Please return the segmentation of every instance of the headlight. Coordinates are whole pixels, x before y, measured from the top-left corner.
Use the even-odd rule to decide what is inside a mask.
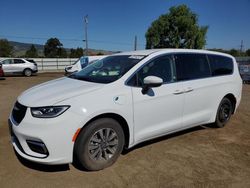
[[[70,106],[49,106],[47,107],[37,107],[31,108],[31,113],[33,117],[40,118],[51,118],[56,117],[60,115],[66,111]]]

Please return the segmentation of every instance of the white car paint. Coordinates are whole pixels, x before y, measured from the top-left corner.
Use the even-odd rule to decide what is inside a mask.
[[[143,141],[195,126],[214,122],[218,106],[223,97],[230,92],[236,99],[236,109],[240,102],[241,97],[242,83],[235,60],[232,56],[220,53],[203,50],[165,49],[148,50],[120,53],[115,55],[147,56],[133,67],[124,75],[120,79],[108,84],[103,84],[76,80],[69,78],[60,78],[34,87],[22,93],[17,99],[19,103],[28,107],[25,115],[20,124],[16,123],[11,113],[9,118],[12,129],[24,151],[22,151],[12,136],[12,143],[16,151],[23,157],[29,160],[46,164],[56,164],[71,163],[73,159],[73,151],[74,143],[72,139],[78,129],[84,127],[92,119],[102,114],[113,113],[123,117],[127,122],[129,133],[129,137],[128,148],[129,148]],[[139,69],[153,58],[163,54],[171,54],[174,53],[196,53],[215,54],[233,58],[234,72],[230,75],[169,83],[152,89],[151,94],[143,95],[141,91],[142,87],[132,87],[127,85],[128,79]],[[70,105],[70,108],[62,114],[54,118],[36,118],[31,115],[30,107],[53,106],[59,105]],[[32,151],[27,144],[25,140],[35,140],[44,142],[49,152],[48,156],[43,155]]]

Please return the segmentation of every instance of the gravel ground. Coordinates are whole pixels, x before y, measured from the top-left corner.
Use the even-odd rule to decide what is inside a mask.
[[[178,133],[141,144],[123,154],[114,165],[104,170],[96,172],[88,172],[79,170],[72,165],[49,166],[39,165],[20,159],[16,156],[10,143],[10,139],[7,120],[12,106],[20,93],[30,87],[49,80],[63,76],[63,73],[43,73],[29,78],[21,77],[9,77],[5,80],[0,82],[0,187],[97,187],[245,187],[250,187],[250,85],[244,85],[243,92],[242,101],[238,110],[226,127],[219,129],[201,126]]]

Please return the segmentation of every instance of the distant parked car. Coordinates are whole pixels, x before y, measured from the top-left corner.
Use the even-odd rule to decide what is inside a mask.
[[[65,73],[67,74],[80,71],[81,70],[87,66],[89,64],[93,63],[98,60],[102,59],[107,56],[83,56],[80,58],[75,62],[71,65],[70,66],[66,66],[65,69]]]
[[[250,83],[250,64],[242,64],[240,65],[239,66],[240,74],[244,84],[246,84]]]
[[[0,80],[4,80],[3,75],[4,77],[4,73],[2,68],[2,64],[0,64]]]
[[[9,58],[1,61],[0,64],[2,64],[2,68],[4,72],[5,75],[14,74],[23,74],[25,76],[30,76],[33,74],[31,73],[36,73],[38,71],[37,66],[37,65],[33,60],[29,60],[18,58]]]

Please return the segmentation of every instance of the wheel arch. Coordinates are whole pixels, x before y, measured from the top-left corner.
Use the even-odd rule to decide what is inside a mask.
[[[85,129],[90,123],[98,119],[105,118],[110,118],[116,120],[121,126],[124,132],[125,139],[125,143],[124,148],[128,148],[129,145],[130,133],[129,127],[127,122],[125,118],[118,114],[114,113],[102,113],[104,114],[100,114],[92,118],[88,121],[82,126],[80,131],[79,133]],[[75,139],[78,139],[78,135],[77,138]]]

